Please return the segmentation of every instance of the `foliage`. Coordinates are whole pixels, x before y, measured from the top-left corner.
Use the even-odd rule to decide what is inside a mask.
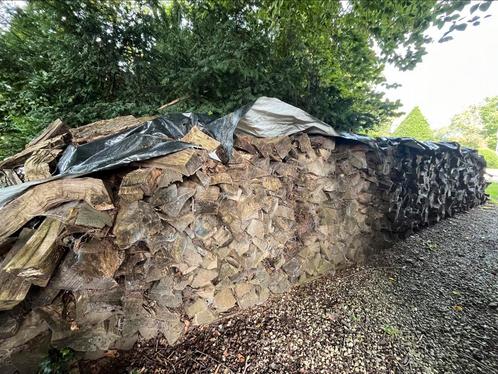
[[[486,161],[487,167],[490,168],[494,169],[498,169],[498,155],[495,151],[488,148],[480,148],[479,150],[478,148],[478,153],[483,156]]]
[[[498,153],[498,143],[497,145],[498,137],[498,96],[486,98],[484,105],[480,106],[480,112],[484,126],[486,141],[488,147],[497,151]]]
[[[402,69],[413,68],[422,58],[428,38],[425,31],[433,24],[451,33],[474,21],[461,19],[459,12],[470,4],[464,1],[422,1],[318,0],[310,2],[295,0],[278,1],[272,0],[30,0],[25,8],[13,9],[0,36],[0,158],[16,151],[39,129],[61,116],[71,126],[120,115],[155,113],[160,105],[180,97],[186,98],[168,110],[194,110],[223,114],[262,95],[278,97],[309,112],[339,129],[354,130],[367,129],[396,113],[397,103],[389,102],[375,88],[384,83],[382,72],[384,62],[391,62]],[[472,6],[474,18],[487,10],[487,5]]]
[[[39,374],[50,374],[69,373],[69,366],[72,361],[74,357],[74,351],[69,348],[64,348],[60,350],[54,349],[50,349],[48,357],[43,360],[40,364]]]
[[[482,105],[474,105],[469,107],[465,111],[454,116],[449,126],[441,129],[436,132],[436,136],[439,140],[448,141],[455,141],[465,146],[473,148],[489,148],[495,150],[498,136],[498,97],[491,97],[486,99]]]
[[[433,140],[433,133],[428,122],[422,113],[419,107],[417,106],[410,112],[394,131],[393,135],[397,137],[409,137],[414,138],[420,140]]]
[[[391,129],[392,124],[394,120],[394,117],[389,117],[384,120],[380,122],[365,130],[364,133],[366,135],[374,138],[381,137],[387,137],[392,136]]]
[[[498,183],[494,182],[487,187],[487,188],[485,192],[489,195],[491,202],[495,204],[498,204]]]
[[[483,122],[480,113],[480,108],[476,106],[470,106],[467,110],[454,116],[449,126],[438,130],[436,133],[436,138],[445,141],[452,141],[457,142],[464,146],[477,149],[486,147],[486,143]]]

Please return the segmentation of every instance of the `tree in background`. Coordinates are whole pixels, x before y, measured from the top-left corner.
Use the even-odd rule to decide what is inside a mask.
[[[472,105],[463,112],[458,114],[453,117],[450,125],[437,131],[435,136],[437,140],[448,141],[455,141],[463,145],[471,148],[478,149],[479,153],[486,159],[488,167],[493,168],[498,168],[498,150],[497,146],[498,128],[498,97],[490,97],[485,99],[483,105]]]
[[[457,142],[464,146],[477,149],[478,148],[486,148],[487,146],[483,121],[481,115],[481,107],[473,105],[471,106],[463,112],[458,114],[453,117],[449,126],[440,129],[436,131],[435,138],[439,140]]]
[[[278,97],[307,111],[338,129],[349,130],[367,129],[396,113],[398,103],[389,102],[374,88],[385,83],[382,74],[384,63],[390,62],[402,69],[414,68],[425,53],[425,44],[430,41],[425,31],[433,24],[442,29],[444,41],[452,37],[450,33],[479,23],[479,14],[487,10],[491,2],[472,4],[466,1],[422,1],[318,0],[310,2],[299,0],[275,1],[271,0],[30,0],[24,8],[13,9],[0,34],[0,158],[16,151],[44,126],[59,116],[72,126],[124,114],[155,114],[159,105],[180,97],[184,98],[170,110],[194,110],[223,114],[264,95]],[[459,12],[468,6],[473,18],[462,21]]]
[[[424,141],[427,140],[433,140],[434,135],[427,120],[422,113],[419,107],[417,106],[412,109],[412,110],[398,126],[393,132],[393,136],[398,137],[409,137]]]
[[[485,103],[480,108],[480,113],[483,123],[485,135],[485,139],[488,147],[498,153],[498,96],[486,98]]]

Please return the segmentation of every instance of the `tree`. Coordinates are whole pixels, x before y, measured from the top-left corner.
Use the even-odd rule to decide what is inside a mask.
[[[480,115],[481,115],[484,128],[485,136],[487,144],[490,149],[495,150],[498,154],[498,96],[486,98],[485,103],[480,108]]]
[[[393,122],[395,118],[393,117],[389,117],[373,126],[365,131],[364,132],[365,135],[375,138],[378,137],[388,137],[392,136],[391,129]]]
[[[169,110],[194,110],[223,114],[263,95],[278,97],[305,110],[341,130],[367,129],[395,114],[400,103],[387,101],[374,87],[385,83],[382,74],[384,63],[391,62],[402,69],[412,68],[423,56],[428,39],[426,30],[432,25],[447,29],[443,38],[449,39],[451,33],[476,23],[475,17],[487,10],[488,2],[473,5],[465,1],[352,0],[348,2],[329,0],[302,1],[244,0],[30,0],[25,7],[14,9],[0,34],[0,157],[16,151],[34,134],[55,118],[62,117],[71,127],[122,114],[154,114],[161,104],[180,97],[185,98]],[[471,7],[474,18],[462,21],[459,12],[467,6]]]
[[[488,148],[492,150],[498,151],[497,147],[498,129],[498,97],[490,97],[485,99],[484,103],[480,105],[474,105],[469,107],[463,112],[458,114],[453,117],[450,125],[437,131],[437,138],[446,141],[455,141],[465,146],[473,148]]]
[[[478,148],[486,148],[487,145],[485,137],[483,121],[481,117],[481,108],[475,105],[470,107],[463,112],[456,115],[452,118],[450,125],[437,131],[437,139],[445,141],[452,141],[457,142],[464,146],[477,149]]]
[[[393,135],[397,137],[409,137],[424,141],[427,140],[433,140],[433,133],[428,122],[422,113],[419,107],[417,106],[412,109],[412,110],[398,126],[395,130]]]

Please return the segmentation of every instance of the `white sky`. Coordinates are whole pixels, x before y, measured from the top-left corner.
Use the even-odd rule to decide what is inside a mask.
[[[403,105],[402,111],[408,113],[414,106],[418,105],[433,128],[438,128],[449,124],[453,115],[464,111],[469,105],[478,104],[489,96],[498,96],[498,1],[492,4],[486,13],[492,15],[488,18],[482,20],[481,25],[475,26],[469,25],[465,31],[454,31],[452,35],[454,39],[444,43],[436,43],[443,32],[436,28],[428,33],[436,40],[431,44],[427,46],[427,53],[414,70],[402,72],[391,66],[387,66],[384,73],[388,83],[398,82],[403,86],[398,88],[386,91],[386,96],[391,100],[399,99]],[[402,120],[403,116],[394,123]]]

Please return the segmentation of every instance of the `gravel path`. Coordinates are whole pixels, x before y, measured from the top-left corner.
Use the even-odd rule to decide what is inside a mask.
[[[162,339],[139,343],[133,351],[85,365],[83,372],[130,372],[133,368],[135,373],[498,373],[498,206],[487,205],[444,221],[417,234],[370,259],[368,265],[325,277],[293,290],[280,299],[271,301],[266,305],[225,319],[213,325],[194,330],[183,343],[173,348],[163,345]]]

